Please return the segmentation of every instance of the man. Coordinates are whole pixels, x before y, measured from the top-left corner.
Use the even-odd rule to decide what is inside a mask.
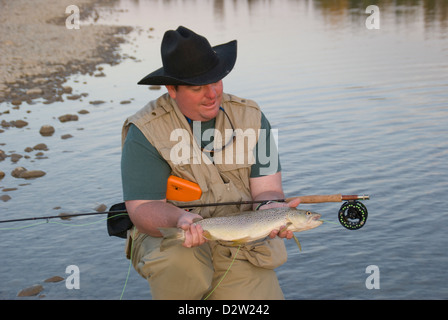
[[[207,39],[182,26],[175,30],[166,31],[162,41],[161,50],[163,67],[147,75],[138,83],[145,85],[165,85],[169,91],[126,120],[123,130],[122,173],[124,200],[134,227],[128,232],[127,253],[138,273],[149,281],[153,299],[284,299],[274,269],[286,261],[287,255],[282,238],[292,238],[292,232],[273,230],[268,239],[237,248],[215,241],[206,241],[201,226],[192,223],[197,219],[234,214],[245,210],[269,208],[279,206],[298,206],[298,201],[287,203],[263,203],[252,207],[247,205],[219,206],[194,208],[195,204],[255,200],[283,199],[280,168],[276,147],[270,132],[270,125],[255,102],[224,93],[222,80],[232,69],[236,60],[236,41],[211,47]],[[166,199],[167,179],[172,175],[198,184],[202,192],[200,199],[189,202],[193,208],[190,212],[175,206],[186,203]],[[183,245],[160,251],[161,235],[159,227],[178,227],[184,229],[186,237]],[[260,157],[260,150],[265,150],[264,158]],[[266,162],[267,153],[272,161]]]

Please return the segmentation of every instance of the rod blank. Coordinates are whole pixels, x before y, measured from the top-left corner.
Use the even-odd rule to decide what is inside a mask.
[[[271,201],[285,202],[289,202],[294,199],[300,198],[301,202],[306,204],[315,203],[335,202],[339,202],[351,200],[368,200],[371,198],[367,195],[358,196],[360,195],[347,195],[335,194],[333,195],[313,195],[297,197],[292,197],[284,199],[271,199]],[[94,212],[86,213],[77,213],[64,215],[23,218],[14,219],[6,220],[0,220],[0,223],[14,222],[34,220],[47,220],[51,219],[58,218],[62,219],[72,217],[93,215],[106,214],[116,214],[127,213],[127,210],[119,210],[115,211]],[[216,203],[210,203],[191,205],[179,205],[178,208],[185,208],[202,207],[211,206],[232,205],[251,204],[260,203],[268,200],[254,200],[252,201],[224,202]]]

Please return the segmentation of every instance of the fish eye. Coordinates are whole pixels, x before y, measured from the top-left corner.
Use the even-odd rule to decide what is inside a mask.
[[[312,213],[309,211],[307,211],[306,214],[308,216],[310,216]]]

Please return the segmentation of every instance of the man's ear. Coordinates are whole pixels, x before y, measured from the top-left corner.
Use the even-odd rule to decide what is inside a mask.
[[[177,92],[175,86],[173,85],[167,85],[165,86],[167,89],[169,94],[172,99],[175,99],[176,97]]]

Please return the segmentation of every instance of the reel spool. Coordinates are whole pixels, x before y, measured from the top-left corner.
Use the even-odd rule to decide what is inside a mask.
[[[358,201],[354,200],[349,200],[342,205],[339,211],[338,215],[338,219],[341,225],[350,230],[355,230],[359,229],[364,226],[367,219],[368,213],[366,206],[362,203]]]

